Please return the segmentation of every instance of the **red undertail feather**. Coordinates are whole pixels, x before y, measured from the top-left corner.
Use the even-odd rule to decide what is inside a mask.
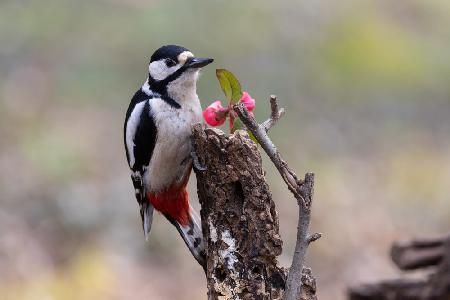
[[[188,197],[188,193],[185,186],[180,186],[182,187],[170,188],[166,191],[158,193],[148,193],[147,196],[148,201],[152,204],[154,208],[162,213],[171,217],[175,220],[182,225],[188,225],[190,221],[189,202]]]

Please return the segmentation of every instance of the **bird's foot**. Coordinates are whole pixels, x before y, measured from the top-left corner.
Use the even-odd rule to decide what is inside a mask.
[[[203,166],[199,161],[199,159],[196,152],[194,150],[192,151],[191,152],[191,156],[193,161],[193,165],[195,169],[202,172],[207,170],[206,166]]]

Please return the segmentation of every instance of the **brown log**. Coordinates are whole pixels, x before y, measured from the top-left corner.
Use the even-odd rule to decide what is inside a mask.
[[[378,283],[372,284],[363,284],[353,287],[349,288],[349,299],[352,300],[399,300],[420,300],[421,298],[420,292],[422,291],[426,283],[425,281],[397,279],[397,280],[382,281]]]
[[[388,280],[372,284],[364,284],[349,288],[348,294],[350,300],[450,300],[450,237],[439,238],[414,240],[407,242],[395,242],[392,248],[391,255],[393,260],[399,268],[405,271],[432,266],[436,269],[432,273],[422,279],[402,279]]]
[[[438,265],[443,259],[445,250],[444,246],[446,237],[442,237],[438,238],[417,239],[410,241],[395,242],[391,249],[391,258],[398,268],[402,270],[411,270]]]

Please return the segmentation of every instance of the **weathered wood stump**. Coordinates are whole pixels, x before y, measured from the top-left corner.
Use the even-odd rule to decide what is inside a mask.
[[[279,226],[278,217],[269,187],[265,179],[260,153],[257,146],[248,136],[247,132],[239,130],[232,135],[228,136],[218,129],[204,129],[199,123],[193,126],[193,143],[199,162],[206,170],[196,170],[198,193],[201,206],[202,227],[206,243],[207,267],[206,271],[208,294],[209,300],[224,299],[282,299],[286,282],[286,270],[278,265],[277,257],[282,253],[282,240],[279,234]],[[304,287],[301,299],[315,299],[315,281],[309,270],[304,269],[302,281]]]

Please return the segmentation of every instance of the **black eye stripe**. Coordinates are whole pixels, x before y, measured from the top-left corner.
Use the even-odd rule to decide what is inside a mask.
[[[174,60],[170,58],[166,59],[165,60],[166,66],[168,67],[172,67],[176,65],[178,63],[174,61],[176,60]]]

